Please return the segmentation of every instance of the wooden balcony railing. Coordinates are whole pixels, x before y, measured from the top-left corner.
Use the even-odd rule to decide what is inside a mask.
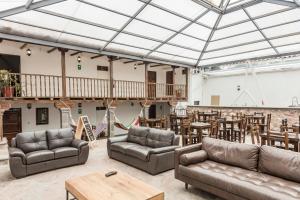
[[[76,77],[66,77],[66,96],[72,98],[102,98],[109,97],[109,80],[103,79],[90,78]]]
[[[61,76],[37,74],[11,73],[5,79],[9,80],[1,80],[4,77],[0,77],[0,85],[1,97],[10,98],[63,98],[63,86],[62,82],[63,80]],[[113,98],[122,98],[120,99],[133,98],[139,99],[143,98],[158,99],[173,98],[182,99],[186,98],[186,85],[176,84],[150,83],[146,86],[144,82],[117,80],[113,80]],[[78,77],[66,77],[66,98],[110,98],[110,81],[105,79]],[[148,97],[146,97],[146,89],[148,93]]]

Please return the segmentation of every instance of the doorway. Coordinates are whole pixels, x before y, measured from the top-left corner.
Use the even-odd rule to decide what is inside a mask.
[[[22,131],[22,115],[21,108],[12,108],[4,112],[3,119],[3,135],[8,139],[8,143],[10,146],[11,142],[11,139],[15,137],[17,133],[23,132]]]
[[[156,118],[156,105],[151,105],[149,108],[149,118],[151,119],[152,118]]]
[[[167,83],[166,88],[166,95],[169,96],[173,96],[173,86],[174,82],[173,71],[167,71],[166,74],[166,85]]]
[[[148,96],[151,98],[155,98],[156,96],[156,79],[157,81],[156,77],[157,79],[156,72],[154,71],[148,71]]]

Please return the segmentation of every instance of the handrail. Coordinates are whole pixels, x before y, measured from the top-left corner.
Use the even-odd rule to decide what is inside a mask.
[[[62,76],[56,75],[35,74],[23,73],[9,73],[10,80],[12,80],[8,86],[12,88],[11,92],[2,93],[2,97],[27,98],[63,98],[62,89]],[[186,98],[187,93],[186,92],[187,89],[185,84],[152,83],[148,83],[148,85],[141,81],[121,80],[113,80],[113,98],[134,98],[138,99],[149,98]],[[84,77],[78,77],[66,76],[66,97],[71,98],[110,98],[110,81],[107,79]],[[146,89],[148,91],[148,95],[146,98]],[[1,91],[3,90],[3,86],[1,86]]]

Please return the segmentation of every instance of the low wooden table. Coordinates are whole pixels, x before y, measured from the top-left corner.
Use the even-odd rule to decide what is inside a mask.
[[[75,199],[82,200],[139,200],[164,200],[164,192],[161,191],[139,180],[124,173],[119,172],[115,175],[109,177],[105,177],[105,173],[98,172],[87,175],[75,178],[65,181],[66,199],[69,200],[69,193],[73,195]]]

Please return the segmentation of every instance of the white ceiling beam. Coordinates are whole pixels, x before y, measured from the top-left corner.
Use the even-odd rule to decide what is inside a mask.
[[[34,1],[32,0],[28,0],[25,5],[25,8],[28,9],[32,3]]]
[[[299,7],[296,3],[288,1],[280,0],[263,0],[263,2],[274,4],[283,6],[294,7]]]
[[[14,15],[31,10],[38,9],[36,8],[40,8],[51,5],[65,1],[67,0],[45,0],[34,3],[33,3],[29,0],[28,1],[25,5],[13,8],[6,10],[0,12],[0,19],[6,17]],[[27,6],[28,3],[28,8]]]

